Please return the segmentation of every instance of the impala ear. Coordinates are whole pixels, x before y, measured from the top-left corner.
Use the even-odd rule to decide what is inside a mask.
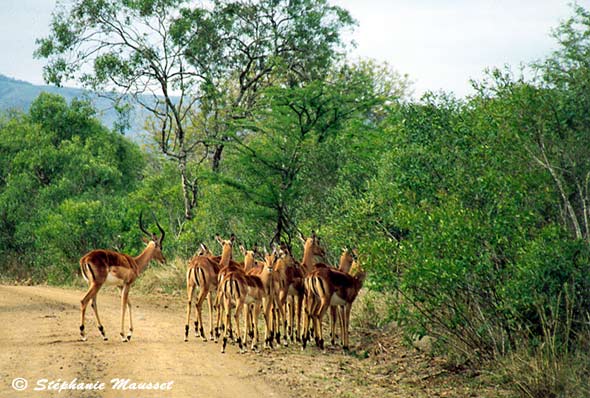
[[[246,250],[244,246],[243,245],[239,245],[240,252],[245,256],[246,254]]]
[[[223,241],[220,236],[221,235],[217,234],[215,236],[215,240],[221,245],[223,246]]]
[[[230,241],[233,243],[236,239],[236,238],[235,234],[232,233],[230,237]]]

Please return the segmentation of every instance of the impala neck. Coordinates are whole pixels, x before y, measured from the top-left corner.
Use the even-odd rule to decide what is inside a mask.
[[[249,271],[250,269],[254,268],[255,264],[255,259],[253,254],[251,251],[247,251],[245,256],[244,259],[244,267],[245,271]]]
[[[138,267],[138,272],[141,273],[145,268],[153,257],[156,249],[156,245],[154,241],[150,241],[146,247],[141,254],[135,257],[134,259]]]
[[[227,266],[232,258],[232,245],[228,244],[224,244],[223,246],[222,253],[220,261],[220,265],[223,266]]]
[[[340,258],[339,265],[338,269],[343,272],[348,273],[351,269],[351,267],[353,263],[353,259],[348,253],[344,252]]]
[[[313,246],[313,241],[310,239],[308,239],[305,244],[304,249],[302,264],[308,272],[311,269],[315,263],[315,257],[313,253],[312,244]]]

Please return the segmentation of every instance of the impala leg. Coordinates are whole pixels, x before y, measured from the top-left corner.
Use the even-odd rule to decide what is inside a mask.
[[[128,331],[127,336],[128,341],[130,341],[132,337],[133,330],[132,313],[132,306],[131,302],[127,297],[127,306],[129,314],[129,327]]]
[[[271,301],[268,297],[264,297],[262,301],[263,314],[265,323],[264,340],[264,348],[271,348],[272,341],[272,337],[270,337],[272,332],[271,331],[273,327],[273,323],[271,317],[272,308]],[[258,317],[258,312],[256,315],[256,320]]]
[[[203,341],[207,341],[207,337],[205,335],[203,326],[202,313],[202,305],[205,300],[208,296],[208,290],[201,286],[198,297],[196,303],[196,309],[197,315],[196,313],[197,320],[195,324],[195,336],[198,337],[199,335],[202,337]]]
[[[81,317],[80,330],[81,340],[84,341],[87,339],[85,331],[85,314],[87,306],[91,299],[95,298],[97,293],[100,288],[101,287],[92,281],[88,290],[81,300]]]
[[[251,304],[247,304],[244,313],[245,320],[244,324],[245,332],[245,336],[249,336],[252,340],[254,336],[254,332],[252,324],[252,319],[253,307]],[[246,345],[247,339],[246,341],[246,337],[244,337],[244,342]]]
[[[295,329],[295,296],[289,296],[289,303],[288,301],[289,309],[289,327],[287,331],[288,337],[289,335],[289,341],[290,339],[292,344],[293,342],[293,336]],[[285,338],[286,340],[286,335]]]
[[[97,295],[96,295],[91,299],[92,304],[91,305],[93,309],[98,326],[99,332],[100,332],[102,336],[104,341],[107,341],[108,339],[105,334],[103,325],[102,324],[99,317],[97,306]]]
[[[330,306],[330,331],[331,343],[334,347],[335,344],[336,336],[336,324],[338,321],[338,307],[334,306]],[[341,324],[339,321],[339,326],[341,326]]]
[[[287,297],[287,291],[283,289],[279,293],[278,302],[276,306],[276,311],[277,317],[276,328],[275,332],[277,344],[281,345],[280,344],[281,334],[281,329],[282,327],[286,339],[286,319],[285,312]]]
[[[255,351],[258,349],[259,337],[259,332],[257,322],[260,312],[261,307],[257,302],[254,306],[253,311],[253,316],[254,338],[251,347],[252,350]],[[266,326],[269,327],[268,323]]]
[[[237,341],[239,348],[241,354],[244,350],[241,336],[242,336],[240,329],[239,322],[240,312],[244,310],[244,300],[239,298],[234,315],[234,319],[236,326],[236,331]],[[247,312],[247,309],[248,305],[247,304],[245,309]],[[229,316],[228,319],[230,319]]]
[[[209,327],[210,339],[214,341],[213,322],[213,316],[214,318],[213,309],[213,291],[210,291],[207,296],[208,305],[209,311]],[[219,311],[218,307],[217,309],[216,307],[216,311]],[[217,340],[215,337],[215,342],[217,342]]]
[[[324,348],[324,343],[322,325],[322,321],[325,314],[329,307],[330,307],[329,302],[327,297],[322,297],[319,305],[319,309],[315,316],[316,340],[318,346],[323,352]]]
[[[217,309],[216,321],[215,332],[215,342],[217,342],[219,337],[220,337],[220,329],[222,317],[225,311],[225,300],[222,299],[222,295],[221,290],[223,290],[219,287],[218,286],[218,291],[216,296],[215,305]]]
[[[294,300],[296,304],[296,313],[295,313],[297,325],[297,329],[295,333],[295,338],[299,341],[301,341],[300,337],[300,333],[302,329],[301,321],[302,313],[303,301],[304,297],[302,294],[298,294]]]
[[[128,305],[127,304],[128,301],[129,285],[124,285],[121,289],[121,326],[120,335],[123,342],[127,342],[129,341],[124,332],[125,322],[124,324],[125,317],[125,313],[127,309]]]
[[[191,283],[187,283],[187,305],[185,330],[185,334],[184,341],[188,341],[188,337],[191,313],[192,301],[195,286]]]
[[[221,351],[224,354],[227,343],[227,340],[228,330],[231,313],[231,305],[230,298],[225,296],[223,308],[224,307],[223,313],[224,311],[224,322],[223,339]]]
[[[343,349],[345,350],[349,350],[349,326],[351,309],[351,305],[352,304],[348,303],[342,308],[341,313],[341,317],[343,321],[342,325],[343,343]]]
[[[244,319],[243,345],[244,343],[245,347],[247,345],[249,330],[251,326],[251,321],[252,313],[254,310],[252,306],[248,304],[247,304],[243,307]],[[252,335],[252,346],[254,346],[254,332],[253,330],[251,331]],[[236,323],[238,320],[237,318]],[[238,336],[240,336],[239,333]]]
[[[312,315],[313,299],[311,292],[306,292],[304,299],[305,303],[303,311],[303,326],[301,331],[302,349],[305,349],[307,344],[310,338],[310,323]]]

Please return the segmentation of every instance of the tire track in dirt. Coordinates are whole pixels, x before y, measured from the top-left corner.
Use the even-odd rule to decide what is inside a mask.
[[[98,308],[109,340],[105,342],[100,338],[91,309],[87,313],[88,342],[79,342],[79,300],[84,292],[43,286],[0,286],[0,397],[105,397],[110,398],[171,397],[286,397],[290,395],[283,387],[271,384],[259,376],[255,367],[247,365],[252,362],[230,348],[225,355],[219,353],[220,345],[198,341],[183,342],[184,322],[184,302],[175,303],[156,297],[130,295],[133,305],[134,335],[131,343],[122,343],[119,339],[120,304],[117,291],[106,289],[99,294]],[[40,379],[69,382],[106,383],[103,391],[32,391]],[[110,381],[115,378],[128,379],[132,382],[173,383],[171,391],[154,391],[112,390]],[[29,380],[29,386],[26,392],[15,392],[10,385],[16,376]]]

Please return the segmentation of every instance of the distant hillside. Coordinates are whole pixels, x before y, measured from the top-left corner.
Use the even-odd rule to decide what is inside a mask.
[[[26,112],[35,98],[42,92],[47,92],[61,95],[69,101],[74,98],[88,98],[93,104],[102,123],[110,128],[113,126],[118,116],[111,103],[108,99],[100,97],[85,90],[73,88],[60,88],[53,86],[34,85],[28,82],[14,79],[8,77],[0,74],[0,112],[14,109]],[[131,117],[131,128],[124,133],[135,141],[140,141],[145,137],[146,133],[144,127],[144,122],[149,114],[138,106],[132,110]]]

